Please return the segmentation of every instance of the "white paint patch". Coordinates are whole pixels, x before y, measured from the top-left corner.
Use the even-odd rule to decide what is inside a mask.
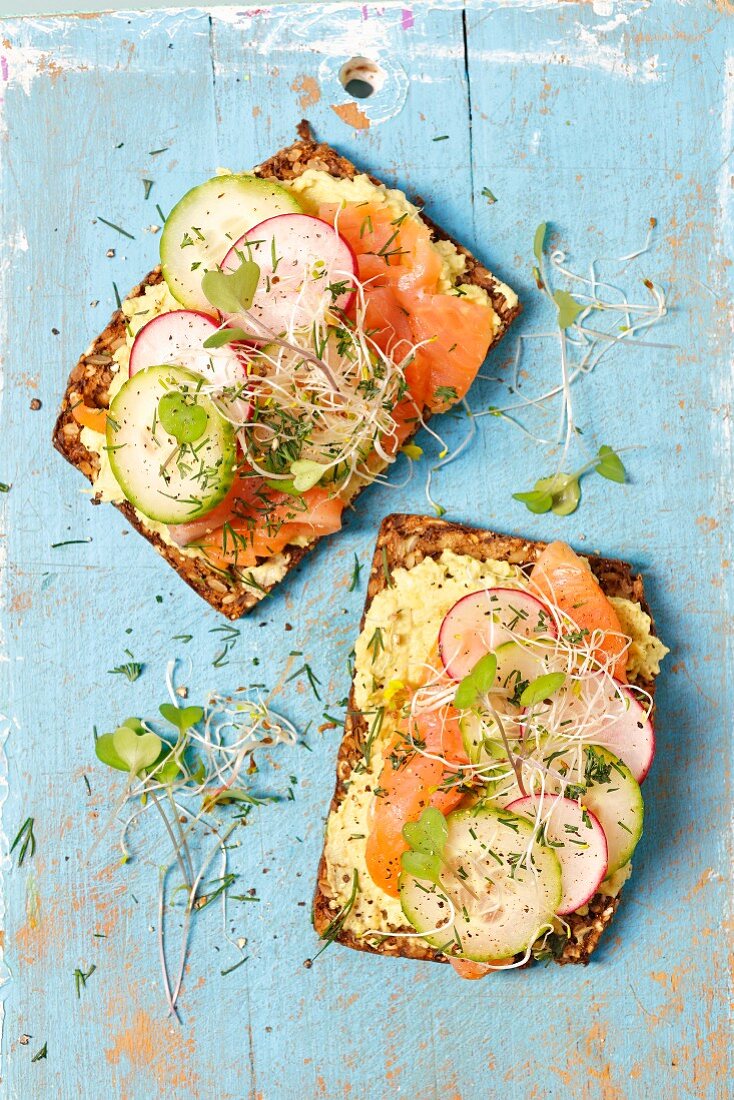
[[[66,56],[61,49],[43,50],[37,47],[23,46],[0,47],[4,61],[3,68],[7,88],[20,87],[26,95],[30,95],[32,85],[36,79],[43,77],[47,79],[71,72],[77,73],[87,71],[90,67],[86,62]]]
[[[29,243],[24,230],[20,228],[10,234],[5,238],[0,238],[0,251],[5,250],[27,252],[29,248]]]
[[[508,65],[520,67],[529,65],[542,66],[568,66],[592,71],[596,70],[637,83],[650,83],[659,81],[664,71],[660,64],[658,55],[651,56],[638,63],[627,59],[621,45],[602,42],[585,27],[576,25],[573,39],[550,42],[541,48],[524,50],[496,49],[473,51],[470,59],[493,65]]]

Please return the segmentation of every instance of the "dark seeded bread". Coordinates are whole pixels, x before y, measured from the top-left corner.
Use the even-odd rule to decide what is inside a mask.
[[[373,598],[387,585],[385,563],[389,574],[396,568],[411,568],[427,557],[438,558],[445,549],[484,560],[493,559],[504,560],[522,567],[532,564],[546,544],[416,515],[395,514],[385,518],[379,532],[368,585],[361,629]],[[590,903],[588,916],[573,914],[567,918],[572,933],[558,961],[562,963],[587,963],[617,908],[620,899],[597,893]],[[354,692],[352,687],[343,739],[338,753],[336,786],[330,809],[335,810],[344,799],[352,771],[362,758],[368,729],[365,719],[355,713]],[[624,561],[584,554],[606,594],[636,601],[650,615],[644,595],[642,578]],[[386,955],[445,962],[446,958],[418,939],[385,938],[379,946],[373,946],[345,929],[336,937],[337,941],[355,949]],[[325,855],[321,856],[313,907],[315,930],[322,936],[335,916],[327,873]],[[643,682],[641,686],[654,694],[654,682]],[[577,943],[575,933],[582,929],[589,929]],[[400,931],[413,931],[407,925]]]
[[[73,394],[93,409],[107,409],[109,405],[108,389],[113,375],[113,352],[125,342],[125,318],[118,308],[106,327],[79,361],[71,373],[53,434],[53,443],[57,450],[93,483],[98,469],[97,456],[86,449],[80,439],[80,428],[72,416]],[[213,567],[202,556],[190,557],[166,543],[140,521],[131,505],[123,503],[117,506],[127,519],[162,555],[188,584],[216,609],[231,619],[237,619],[256,605],[273,586],[262,589],[246,582],[232,572],[223,572]],[[352,177],[359,171],[352,163],[329,146],[312,140],[308,123],[302,122],[298,128],[299,140],[279,152],[254,171],[256,175],[277,180],[291,180],[310,168],[321,169],[339,178]],[[459,250],[467,259],[467,270],[461,281],[486,288],[502,324],[494,342],[498,342],[520,310],[520,306],[510,307],[490,272],[464,248],[457,243]],[[317,537],[306,546],[285,548],[284,555],[288,571],[294,568],[317,543]],[[157,266],[130,294],[137,295],[148,285],[160,283],[163,277]],[[451,239],[441,230],[426,219],[437,239]]]

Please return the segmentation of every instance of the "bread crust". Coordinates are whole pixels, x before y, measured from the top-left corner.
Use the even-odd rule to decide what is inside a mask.
[[[126,318],[117,308],[106,327],[80,359],[70,374],[52,437],[54,447],[93,484],[98,468],[97,456],[85,448],[80,438],[81,430],[72,413],[73,406],[80,398],[89,408],[106,410],[109,406],[109,386],[113,376],[113,352],[125,342]],[[201,556],[193,557],[168,544],[156,533],[145,526],[128,502],[115,505],[138,532],[145,537],[187,583],[214,608],[232,620],[238,619],[257,605],[280,581],[262,587],[250,585],[232,573],[218,570]],[[254,175],[275,180],[292,180],[310,168],[322,169],[339,178],[351,178],[359,171],[354,164],[328,145],[314,140],[308,123],[304,119],[298,126],[299,139],[254,169]],[[485,288],[502,323],[501,329],[493,341],[492,347],[499,341],[521,309],[519,304],[511,308],[502,294],[498,283],[487,269],[458,242],[453,242],[467,261],[467,270],[461,281]],[[320,542],[320,536],[301,547],[287,547],[279,556],[285,567],[282,579]],[[163,282],[159,265],[133,289],[130,296],[137,296],[148,286]],[[453,239],[422,215],[437,239]],[[370,177],[377,184],[381,180]]]
[[[483,560],[498,559],[523,567],[532,565],[548,543],[476,529],[467,525],[411,514],[391,514],[384,519],[378,535],[370,572],[360,632],[374,597],[386,587],[389,575],[396,568],[410,569],[427,557],[437,558],[446,550]],[[572,914],[566,918],[571,928],[571,935],[557,961],[561,963],[587,963],[618,908],[619,898],[597,893],[589,904],[587,915]],[[335,788],[329,812],[335,811],[345,797],[352,770],[362,758],[368,730],[367,721],[357,712],[352,683],[344,732],[337,759]],[[645,597],[642,577],[626,561],[584,554],[606,595],[635,600],[653,620]],[[352,948],[377,954],[442,962],[448,962],[446,957],[418,939],[385,938],[379,945],[372,945],[345,929],[334,937],[336,941]],[[325,849],[320,859],[313,905],[314,930],[322,937],[335,916],[329,885]],[[641,681],[641,686],[654,696],[654,681]],[[579,943],[575,935],[587,928]],[[413,931],[406,925],[403,931]]]

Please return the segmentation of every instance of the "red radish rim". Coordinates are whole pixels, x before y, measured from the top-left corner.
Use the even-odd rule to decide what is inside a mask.
[[[627,766],[640,787],[649,774],[656,755],[656,737],[655,728],[651,714],[645,718],[650,727],[650,743],[651,751],[647,765],[641,772],[639,777],[635,775],[630,767],[618,753],[614,752],[614,749],[600,744],[599,746],[616,756]],[[615,687],[632,699],[635,704],[644,710],[643,705],[636,697],[633,690],[630,686],[619,681],[612,677]],[[526,727],[523,723],[519,728],[520,739],[524,741]],[[527,712],[529,708],[525,707],[520,712],[519,718]],[[588,742],[593,746],[596,742]]]
[[[654,722],[651,712],[645,717],[650,729],[651,752],[649,761],[646,768],[642,771],[641,776],[637,779],[638,785],[641,785],[647,777],[652,767],[656,753],[657,742]],[[617,688],[621,689],[622,693],[628,696],[638,706],[645,709],[639,699],[635,696],[632,688],[627,684],[622,683],[615,679],[614,682]]]
[[[596,826],[603,840],[605,856],[603,871],[590,894],[572,908],[562,907],[556,910],[557,914],[561,916],[576,912],[580,907],[588,903],[596,894],[599,886],[604,880],[608,871],[608,843],[606,834],[601,823],[594,813],[585,806],[584,811]],[[556,796],[547,794],[543,795],[532,794],[527,796],[522,796],[506,806],[505,809],[510,812],[516,812],[514,808],[521,803],[535,803],[541,799],[547,800],[570,802],[577,805],[574,801],[563,796]],[[561,871],[563,867],[561,863]]]
[[[478,589],[463,596],[452,605],[443,617],[438,634],[438,646],[439,654],[444,670],[449,677],[457,682],[449,667],[452,662],[447,662],[444,656],[441,638],[444,625],[454,609],[467,600],[486,593],[510,593],[514,595],[519,594],[535,603],[546,612],[549,627],[548,634],[550,638],[557,638],[558,634],[557,626],[548,609],[548,605],[537,596],[522,589],[503,586],[495,586],[485,589]]]
[[[349,241],[341,235],[333,224],[321,218],[304,213],[291,212],[276,215],[263,220],[245,233],[230,247],[219,266],[223,269],[232,253],[245,241],[251,237],[261,226],[286,218],[290,219],[297,218],[307,218],[312,221],[318,222],[329,228],[339,239],[349,252],[353,267],[352,278],[356,284],[358,277],[358,261],[357,256]],[[356,293],[356,287],[349,293],[345,304],[339,307],[339,312],[345,313],[352,306]]]
[[[158,314],[154,317],[149,319],[138,331],[135,335],[130,353],[129,370],[129,377],[133,377],[141,368],[134,369],[134,361],[135,345],[139,338],[145,331],[148,327],[158,322],[164,317],[169,317],[173,315],[195,315],[210,322],[213,328],[219,328],[219,323],[217,318],[200,310],[176,309]]]

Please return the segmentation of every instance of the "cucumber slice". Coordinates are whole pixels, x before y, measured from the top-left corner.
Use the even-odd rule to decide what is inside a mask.
[[[581,796],[581,803],[591,811],[599,821],[607,838],[608,854],[608,864],[607,875],[611,874],[630,860],[643,831],[644,815],[644,804],[639,785],[626,765],[609,751],[595,747],[585,749],[585,769],[586,791]]]
[[[444,856],[448,867],[442,870],[438,883],[422,880],[402,871],[399,881],[400,900],[405,917],[430,945],[449,954],[478,961],[507,958],[526,950],[552,920],[562,898],[562,880],[560,862],[551,848],[533,842],[534,829],[525,819],[507,811],[490,806],[456,811],[447,816],[448,836]],[[529,870],[520,858],[532,843],[532,859]],[[450,919],[452,903],[455,911],[454,920]]]
[[[276,215],[301,211],[299,203],[287,190],[270,181],[243,174],[230,174],[215,177],[187,192],[168,215],[161,235],[160,252],[163,276],[172,295],[187,308],[211,311],[211,306],[201,290],[202,275],[220,264],[235,242],[261,221]]]
[[[475,712],[466,712],[459,720],[459,729],[461,733],[463,746],[470,763],[474,765],[491,761],[507,760],[507,754],[497,724],[491,716],[481,716]],[[501,718],[520,712],[518,708],[514,708],[508,703],[497,708]]]
[[[199,392],[203,380],[192,372],[173,365],[160,365],[139,371],[125,382],[112,401],[107,420],[107,445],[111,469],[126,497],[144,516],[167,525],[189,522],[206,514],[222,500],[233,483],[236,461],[235,432],[233,426],[220,415],[211,400]],[[179,439],[162,428],[159,413],[160,401],[167,394],[169,401],[180,394],[185,416],[191,419],[189,430],[177,431]]]
[[[497,660],[497,671],[496,686],[511,698],[523,683],[529,682],[541,676],[564,668],[565,662],[562,656],[558,655],[552,643],[541,640],[530,640],[526,643],[512,640],[501,644],[494,650]]]

